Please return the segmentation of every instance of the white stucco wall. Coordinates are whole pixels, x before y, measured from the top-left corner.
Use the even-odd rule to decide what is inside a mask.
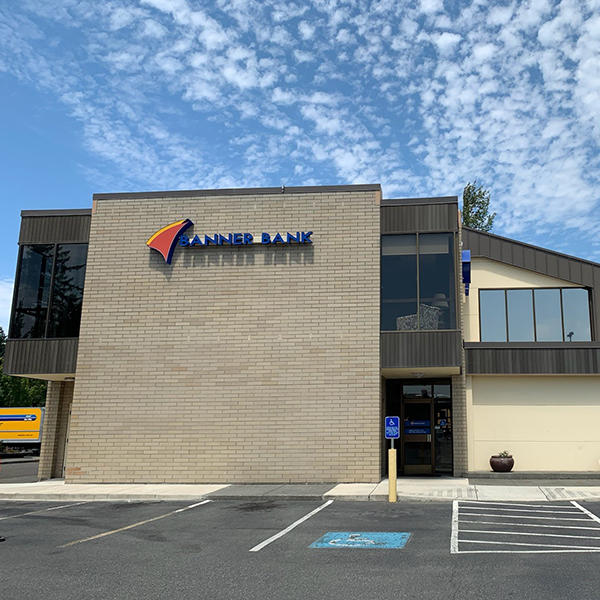
[[[469,444],[469,471],[489,471],[489,456],[504,450],[510,451],[515,459],[515,471],[600,471],[600,376],[469,376],[467,380],[467,392]]]

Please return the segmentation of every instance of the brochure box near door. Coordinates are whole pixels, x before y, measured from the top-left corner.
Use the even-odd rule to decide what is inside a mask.
[[[0,408],[0,442],[7,443],[41,443],[41,438],[42,428],[44,412],[44,408],[35,408],[28,407],[24,408]]]

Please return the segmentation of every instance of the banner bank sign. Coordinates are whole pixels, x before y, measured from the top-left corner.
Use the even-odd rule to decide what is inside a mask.
[[[257,237],[250,233],[231,233],[207,235],[195,235],[191,237],[183,234],[194,223],[188,219],[183,219],[162,228],[156,232],[147,240],[146,245],[160,253],[168,264],[170,264],[175,247],[178,246],[186,248],[212,246],[276,245],[312,244],[312,231],[278,233],[272,234],[263,232]]]

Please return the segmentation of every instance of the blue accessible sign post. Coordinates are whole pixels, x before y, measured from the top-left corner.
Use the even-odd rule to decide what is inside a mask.
[[[400,420],[398,416],[385,416],[385,438],[391,440],[391,447],[388,451],[388,475],[389,489],[388,498],[389,502],[397,502],[397,467],[396,450],[394,447],[394,440],[400,438]]]

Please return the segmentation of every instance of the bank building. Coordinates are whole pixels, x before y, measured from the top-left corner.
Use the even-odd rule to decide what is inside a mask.
[[[95,194],[91,209],[22,211],[14,298],[4,364],[5,373],[49,381],[38,478],[65,477],[67,482],[377,482],[387,473],[384,415],[399,415],[398,475],[462,475],[489,471],[489,456],[508,449],[515,458],[515,472],[588,472],[600,470],[600,264],[462,226],[456,197],[383,199],[379,185],[329,186]]]

